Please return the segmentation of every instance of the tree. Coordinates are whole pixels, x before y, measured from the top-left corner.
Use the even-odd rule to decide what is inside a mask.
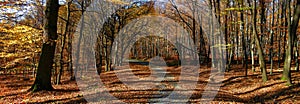
[[[259,58],[260,68],[262,72],[262,78],[265,83],[267,80],[267,76],[266,67],[264,59],[264,55],[263,54],[261,45],[259,40],[258,37],[256,29],[256,13],[257,15],[256,6],[256,0],[254,0],[253,3],[254,8],[253,11],[253,19],[252,17],[253,21],[253,35],[255,39],[255,42],[257,46],[257,50],[259,55]]]
[[[53,90],[53,88],[51,84],[51,71],[53,68],[53,62],[55,51],[56,45],[56,41],[58,37],[57,32],[57,25],[59,5],[58,0],[47,0],[45,12],[45,16],[44,29],[44,43],[43,43],[41,56],[40,58],[36,76],[34,83],[30,89],[31,90],[35,92],[35,91],[46,90]]]
[[[285,61],[284,64],[284,68],[283,73],[282,80],[286,80],[288,85],[290,85],[292,84],[291,75],[291,70],[290,72],[291,66],[291,54],[292,56],[294,42],[296,38],[296,34],[299,21],[300,11],[300,0],[297,0],[297,7],[295,8],[295,12],[293,17],[292,24],[290,20],[290,19],[288,21],[288,41],[287,43],[288,47],[286,51]],[[290,18],[291,18],[291,12],[290,8],[289,9],[288,18]],[[288,0],[287,4],[288,6],[289,7],[290,7],[290,2],[292,0]],[[298,57],[297,58],[298,60]]]
[[[274,22],[275,18],[275,1],[273,1],[272,4],[272,15],[271,26],[270,24],[271,28],[270,26],[271,31],[270,35],[271,34],[270,40],[271,38],[271,44],[270,42],[271,47],[269,51],[269,60],[271,64],[270,66],[271,66],[270,74],[272,75],[273,73],[273,62],[274,64],[273,59],[273,47],[274,41],[273,36],[274,38],[274,32],[275,34],[273,27],[275,26]]]

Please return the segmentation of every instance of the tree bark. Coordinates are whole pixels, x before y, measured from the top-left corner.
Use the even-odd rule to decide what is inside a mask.
[[[300,13],[300,0],[297,0],[297,7],[295,8],[295,12],[293,18],[293,19],[291,22],[290,19],[288,19],[288,28],[289,26],[288,35],[288,44],[287,42],[288,47],[286,51],[286,55],[284,64],[284,68],[283,73],[282,80],[286,80],[288,85],[291,85],[292,84],[291,75],[291,70],[290,72],[291,66],[291,57],[293,49],[293,47],[296,35],[299,19]],[[292,18],[291,17],[291,11],[289,7],[290,7],[290,1],[292,0],[288,0],[287,4],[288,6],[289,11],[288,16],[288,18]]]
[[[243,55],[243,66],[245,66],[245,76],[247,76],[248,70],[248,61],[246,46],[245,36],[244,21],[244,15],[241,11],[240,15],[240,19],[241,21],[240,28],[242,41]],[[242,0],[239,4],[240,8],[243,8],[243,2]]]
[[[270,76],[271,75],[273,74],[273,43],[274,39],[273,41],[274,33],[275,30],[273,29],[274,25],[275,13],[275,1],[273,1],[273,6],[272,11],[273,15],[272,13],[271,27],[270,30],[271,28],[271,35],[270,40],[271,38],[271,44],[270,42],[271,47],[269,51],[269,60],[271,64],[270,66],[271,66]]]
[[[253,19],[252,17],[253,21],[253,33],[255,40],[255,44],[256,42],[257,49],[259,56],[259,60],[260,68],[262,72],[262,78],[265,83],[267,80],[267,74],[266,67],[264,59],[264,57],[261,46],[260,41],[259,41],[256,29],[256,13],[257,15],[256,11],[257,13],[256,8],[256,0],[254,0],[253,3],[254,8],[253,9]]]
[[[53,90],[53,88],[51,84],[51,71],[53,68],[53,62],[55,51],[56,45],[56,41],[58,37],[57,32],[57,20],[59,7],[58,0],[47,0],[46,8],[45,13],[44,33],[44,42],[42,47],[42,51],[37,71],[36,78],[34,83],[29,90],[32,90],[33,92],[37,91],[46,90]]]

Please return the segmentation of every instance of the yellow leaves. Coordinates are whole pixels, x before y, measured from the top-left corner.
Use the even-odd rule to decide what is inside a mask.
[[[14,28],[16,30],[20,32],[24,32],[31,31],[33,29],[26,26],[18,26]]]
[[[251,10],[254,8],[252,7],[245,7],[237,8],[231,7],[233,8],[227,8],[224,10],[229,11],[238,11]]]
[[[20,43],[16,40],[13,40],[8,43],[10,45],[16,44]]]
[[[235,46],[232,45],[234,44],[217,44],[213,46],[212,47],[212,48],[216,48],[221,47],[221,49],[230,49]]]
[[[7,29],[5,28],[0,28],[0,32],[4,32],[10,34],[16,34],[20,33],[24,34],[25,33],[36,33],[40,31],[41,30],[37,30],[33,28],[26,26],[15,26],[15,27]]]
[[[105,1],[111,2],[115,4],[123,5],[127,5],[131,4],[123,0],[107,0]]]
[[[12,53],[7,53],[1,52],[1,56],[0,57],[5,57],[6,58],[11,57],[15,57],[19,55]]]
[[[24,99],[21,101],[25,103],[30,102],[30,99]]]
[[[18,64],[10,63],[10,61],[16,59],[28,56],[30,56],[34,53],[40,52],[41,50],[42,49],[37,46],[40,46],[42,38],[41,35],[42,30],[38,30],[27,26],[21,25],[17,25],[11,28],[6,28],[0,27],[0,34],[1,32],[0,41],[0,45],[1,49],[0,54],[1,63],[0,67],[11,68],[22,68],[20,67],[15,67],[16,65],[20,65]],[[1,24],[4,25],[6,24]]]
[[[40,36],[41,30],[39,30],[26,26],[22,25],[18,25],[10,29],[2,28],[0,28],[0,32],[4,33],[5,37],[2,37],[1,40],[8,45],[20,44],[21,45],[28,45],[34,43],[34,41],[38,41],[41,40],[39,36]]]
[[[229,13],[227,11],[223,12],[225,11],[221,11],[220,14],[220,16],[227,15]]]

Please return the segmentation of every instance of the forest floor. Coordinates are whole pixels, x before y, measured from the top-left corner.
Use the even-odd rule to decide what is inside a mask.
[[[274,103],[278,102],[285,103],[300,103],[300,76],[299,72],[292,72],[294,86],[286,86],[285,82],[280,80],[282,73],[280,70],[274,70],[273,75],[268,75],[269,79],[268,82],[264,83],[262,82],[260,72],[253,72],[249,70],[248,77],[244,77],[244,70],[239,65],[235,65],[231,71],[225,73],[224,78],[222,81],[221,86],[216,96],[213,101],[213,103],[254,103],[269,102]],[[62,85],[52,85],[56,89],[53,91],[43,91],[34,93],[26,91],[32,86],[34,79],[28,75],[18,74],[7,74],[5,75],[0,75],[0,103],[54,103],[87,103],[80,91],[77,85],[76,81],[69,81],[68,75],[65,75],[62,80]],[[175,89],[167,86],[165,89],[159,89],[143,90],[139,91],[130,89],[119,80],[114,72],[116,71],[111,72],[103,73],[101,75],[102,82],[107,85],[107,90],[113,95],[123,102],[133,103],[142,102],[151,102],[154,97],[155,92],[162,90],[171,91]],[[201,98],[201,94],[203,91],[210,75],[210,69],[204,67],[200,69],[199,80],[197,84],[197,87],[193,94],[190,98],[189,102],[195,103],[199,102]],[[141,78],[149,76],[151,72],[149,69],[144,66],[133,66],[136,70],[132,70],[136,76],[138,76]],[[172,67],[168,67],[166,72],[169,72],[176,76],[176,74],[180,73],[180,68]],[[169,82],[167,81],[163,81],[160,83]],[[178,77],[174,79],[178,81]]]

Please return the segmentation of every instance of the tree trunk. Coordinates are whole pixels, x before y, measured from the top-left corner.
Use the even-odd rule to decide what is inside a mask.
[[[210,46],[209,49],[211,50],[210,54],[211,54],[212,68],[216,67],[215,66],[215,53],[214,55],[215,51],[215,50],[213,46]],[[210,34],[214,34],[213,33],[214,27],[213,25],[213,21],[214,22],[212,18],[210,18],[209,23],[210,23],[209,27],[210,31]],[[215,40],[213,36],[213,35],[210,36],[210,41],[209,41],[211,45],[214,45],[214,40]],[[213,0],[210,0],[209,5],[210,3],[210,9],[213,10]],[[210,16],[213,17],[213,11],[211,11]]]
[[[65,29],[61,43],[62,45],[62,47],[60,51],[60,66],[59,71],[57,77],[56,84],[58,84],[56,85],[61,84],[61,77],[63,73],[64,65],[64,50],[66,45],[68,32],[69,32],[70,18],[70,8],[69,8],[72,2],[71,0],[71,2],[67,2],[66,9],[67,7],[67,16]]]
[[[259,60],[260,68],[262,72],[262,78],[265,83],[267,80],[267,74],[266,67],[264,59],[264,57],[260,43],[260,41],[259,41],[256,29],[256,11],[257,13],[256,8],[256,1],[254,0],[253,3],[254,7],[253,12],[253,19],[252,17],[253,21],[253,33],[255,40],[255,44],[256,42],[257,49],[259,56]]]
[[[299,51],[298,53],[299,50],[297,46],[299,45],[298,38],[295,42],[295,48],[294,46],[295,50],[295,54],[294,52],[295,56],[296,65],[295,69],[298,73],[299,71],[299,61],[298,56],[299,58]]]
[[[278,39],[278,69],[280,69],[281,59],[281,41],[282,37],[283,29],[280,28],[280,27],[283,27],[284,25],[284,23],[282,19],[281,20],[280,26],[279,26],[280,29]],[[280,13],[281,14],[283,14],[283,16],[285,15],[283,13],[286,13],[282,10],[284,10],[283,7],[285,6],[282,6],[282,9]],[[281,2],[279,4],[283,3],[286,1],[283,0],[278,1]],[[278,15],[278,19],[280,15],[278,13],[277,17]],[[279,7],[280,5],[277,6]]]
[[[57,32],[57,20],[59,7],[58,0],[47,0],[46,8],[45,13],[44,33],[45,38],[44,39],[44,43],[43,43],[41,56],[40,58],[38,67],[35,81],[33,85],[31,86],[30,90],[34,91],[49,90],[53,90],[53,88],[51,84],[51,71],[53,68],[53,62],[55,51],[56,45],[56,41],[58,37]]]
[[[243,66],[245,66],[245,76],[247,76],[248,66],[248,59],[246,51],[246,45],[245,36],[244,37],[245,33],[244,29],[245,31],[244,26],[244,17],[243,13],[240,13],[240,18],[241,22],[240,27],[242,41],[243,55]],[[241,1],[240,5],[239,3],[240,8],[243,8],[243,1]]]
[[[288,44],[287,42],[288,47],[286,51],[285,61],[284,64],[284,68],[283,73],[282,80],[286,80],[288,85],[291,85],[292,84],[291,75],[291,70],[290,72],[291,66],[291,57],[293,49],[293,45],[295,40],[293,39],[295,39],[298,25],[300,13],[300,0],[297,0],[297,7],[295,8],[295,12],[293,18],[293,19],[291,22],[290,19],[288,19]],[[292,18],[291,17],[291,12],[290,8],[287,9],[289,9],[288,18]],[[287,5],[289,7],[290,7],[290,1],[292,0],[288,0]]]
[[[270,27],[271,31],[271,38],[270,36],[271,44],[270,42],[271,47],[269,51],[269,60],[271,64],[271,68],[270,75],[274,74],[273,73],[273,43],[274,31],[276,30],[273,29],[274,25],[275,13],[275,1],[273,1],[273,5],[272,14],[273,12],[271,23],[271,29]]]
[[[255,62],[254,55],[255,43],[255,39],[252,39],[251,42],[251,50],[250,48],[251,52],[251,63],[252,65],[251,64],[252,68],[252,72],[255,72]],[[252,29],[254,27],[253,25]],[[254,38],[253,35],[252,38]]]
[[[289,18],[285,15],[288,14],[286,12],[287,6],[285,6],[289,4],[290,3],[286,0],[281,1],[283,2],[282,7],[282,9],[283,13],[282,11],[283,17],[285,22],[282,23],[282,25],[284,28],[288,27],[288,20],[290,20],[286,18]],[[283,43],[284,43],[282,48],[285,50],[287,48],[285,42],[286,44],[286,31],[285,30],[286,30],[285,28],[283,33],[282,32],[283,38]],[[283,57],[281,57],[282,59],[280,60],[286,60],[284,59],[286,55],[286,51],[283,51],[282,55],[283,53]]]
[[[79,36],[78,41],[76,48],[77,49],[75,55],[76,58],[75,63],[76,68],[75,68],[73,76],[75,79],[76,74],[77,76],[77,72],[80,68],[82,70],[83,68],[79,66],[83,66],[80,64],[79,65],[80,56],[81,50],[80,52],[81,48],[81,44],[83,36],[83,30],[85,26],[84,24],[85,22],[84,13],[85,9],[84,5],[85,7],[85,1],[83,0],[80,5],[81,5],[81,17],[82,15],[81,20],[81,24],[79,32]]]
[[[261,13],[260,14],[260,33],[261,31],[260,36],[260,40],[261,38],[260,43],[262,44],[260,44],[262,48],[262,52],[264,55],[265,49],[265,40],[266,42],[265,33],[266,35],[265,31],[266,27],[265,29],[266,21],[266,13],[265,15],[266,11],[265,2],[264,0],[259,0],[260,2]]]

